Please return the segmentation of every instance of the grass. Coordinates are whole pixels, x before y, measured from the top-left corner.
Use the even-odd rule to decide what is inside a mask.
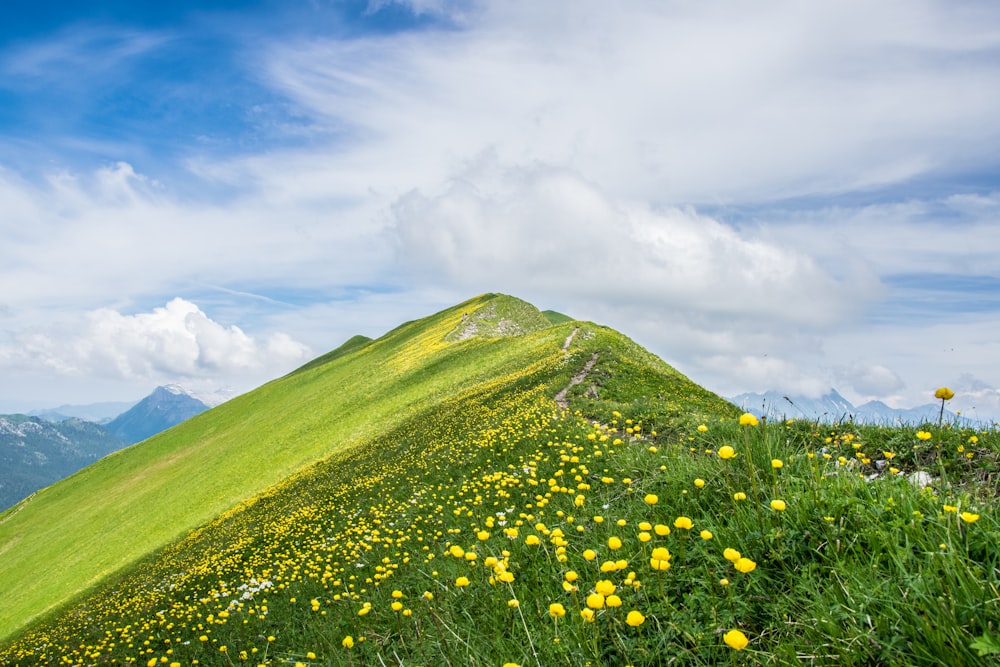
[[[985,664],[1000,647],[1000,530],[990,507],[996,498],[1000,438],[995,430],[975,431],[949,423],[897,428],[791,422],[753,423],[616,333],[579,322],[512,339],[472,341],[479,353],[465,358],[437,347],[456,322],[445,319],[403,328],[286,381],[306,382],[383,346],[396,351],[379,362],[440,398],[412,406],[396,422],[372,426],[349,445],[286,478],[110,578],[0,649],[2,664],[580,665],[702,665],[769,664],[892,665]],[[551,397],[596,353],[600,358],[590,377],[572,389],[570,411],[558,410]],[[930,471],[935,481],[923,490],[906,479],[915,469]],[[434,378],[473,377],[462,386],[435,386]],[[557,353],[530,356],[536,335]],[[560,348],[571,329],[579,329],[568,352]],[[421,360],[402,351],[436,349]]]

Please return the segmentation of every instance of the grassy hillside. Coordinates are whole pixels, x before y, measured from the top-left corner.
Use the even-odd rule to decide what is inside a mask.
[[[483,306],[493,304],[480,321],[496,323],[522,306],[486,297],[390,334],[281,380],[288,396],[309,391],[315,410],[333,411],[323,376],[349,379],[348,369],[383,368],[393,379],[360,401],[398,401],[399,417],[379,423],[358,420],[355,438],[172,543],[146,556],[0,648],[0,664],[281,665],[891,665],[988,665],[1000,652],[1000,529],[993,511],[1000,470],[998,433],[945,424],[893,429],[800,422],[760,423],[687,380],[618,333],[584,322],[543,328],[511,338],[446,340]],[[436,398],[400,397],[412,385],[435,393]],[[930,485],[909,482],[912,471],[926,472]],[[255,405],[265,413],[268,385]],[[567,388],[565,411],[554,398]]]
[[[0,581],[17,581],[20,585],[0,587],[0,637],[9,635],[131,563],[289,477],[314,461],[357,447],[465,393],[483,388],[505,377],[539,368],[537,382],[565,383],[574,371],[572,353],[561,350],[575,325],[551,327],[535,308],[510,296],[484,295],[425,319],[405,324],[375,341],[353,339],[323,359],[248,394],[236,398],[173,429],[109,457],[33,497],[0,516]],[[462,335],[472,323],[478,327],[477,335]]]

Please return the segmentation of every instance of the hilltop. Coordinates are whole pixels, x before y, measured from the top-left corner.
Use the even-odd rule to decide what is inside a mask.
[[[0,580],[26,583],[0,590],[0,612],[11,636],[0,650],[2,664],[289,665],[716,665],[735,664],[938,665],[973,665],[1000,651],[997,555],[1000,551],[999,524],[991,511],[1000,444],[997,433],[944,424],[923,430],[792,421],[764,423],[698,386],[618,332],[588,322],[560,321],[511,296],[484,295],[432,316],[402,325],[376,340],[356,339],[294,372],[87,469],[101,496],[124,488],[111,505],[124,525],[100,524],[95,491],[71,478],[0,517]],[[73,532],[68,546],[52,546],[58,534],[33,532],[62,516],[49,494],[62,495],[84,511],[58,529]],[[47,604],[50,611],[30,626],[7,609],[29,614]],[[222,493],[232,499],[218,511],[201,505]],[[76,569],[66,574],[47,567],[54,562]],[[60,585],[42,588],[42,571]],[[156,503],[140,495],[157,486]]]

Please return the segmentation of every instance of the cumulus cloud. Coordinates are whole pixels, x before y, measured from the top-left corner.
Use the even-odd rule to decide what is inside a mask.
[[[89,312],[76,329],[64,328],[16,333],[13,337],[16,347],[0,351],[0,359],[9,367],[45,367],[63,374],[135,379],[192,378],[245,376],[286,371],[308,359],[311,353],[310,349],[283,333],[274,333],[261,340],[249,335],[235,325],[225,326],[211,319],[195,304],[181,298],[175,298],[163,306],[148,312],[125,316],[114,309],[104,308]]]
[[[837,281],[804,254],[793,249],[747,237],[719,221],[684,208],[658,208],[616,200],[572,171],[542,166],[503,168],[487,157],[455,179],[437,195],[414,191],[399,199],[393,209],[399,258],[426,278],[473,289],[505,288],[520,293],[527,291],[569,295],[611,303],[659,308],[662,313],[715,327],[722,318],[755,319],[767,329],[781,323],[822,327],[838,321],[878,290],[872,276],[853,275],[850,281]]]
[[[872,364],[861,361],[856,361],[840,376],[849,388],[864,396],[884,398],[903,388],[904,384],[899,375],[887,367],[877,364]]]

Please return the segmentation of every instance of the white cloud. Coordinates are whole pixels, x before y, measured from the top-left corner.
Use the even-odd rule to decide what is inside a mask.
[[[384,158],[370,163],[395,171],[405,168],[422,186],[421,174],[441,175],[441,170],[491,146],[509,163],[542,162],[570,167],[618,195],[663,202],[754,201],[803,194],[839,192],[897,182],[959,161],[967,167],[994,159],[989,147],[1000,139],[1000,89],[983,83],[1000,77],[998,60],[982,56],[1000,51],[1000,37],[988,27],[997,22],[987,6],[957,12],[951,3],[809,4],[779,2],[750,6],[731,3],[632,2],[613,5],[597,1],[564,3],[510,2],[481,4],[463,30],[425,31],[401,37],[279,43],[268,55],[269,82],[292,98],[321,125],[364,140],[363,153]]]
[[[877,292],[878,285],[870,275],[852,275],[846,282],[833,279],[806,255],[784,246],[744,237],[726,225],[688,209],[656,208],[614,200],[573,172],[541,166],[504,169],[487,157],[451,182],[440,194],[429,196],[416,190],[400,199],[394,207],[399,258],[427,278],[454,286],[463,284],[474,290],[501,288],[518,293],[531,292],[655,309],[670,318],[678,318],[708,334],[713,330],[730,331],[727,321],[752,322],[748,334],[786,325],[824,327],[836,323]]]
[[[840,378],[849,384],[845,385],[860,395],[883,398],[892,394],[903,388],[904,384],[901,378],[894,371],[879,364],[872,364],[861,361],[855,361]]]
[[[310,349],[283,333],[275,333],[260,341],[234,325],[226,326],[212,320],[194,304],[181,298],[175,298],[162,307],[155,308],[150,312],[126,315],[109,308],[92,311],[75,327],[62,327],[16,333],[13,337],[16,348],[0,349],[0,364],[20,370],[31,367],[51,369],[61,374],[133,379],[168,380],[175,378],[193,378],[247,376],[265,378],[291,369],[311,356]]]

